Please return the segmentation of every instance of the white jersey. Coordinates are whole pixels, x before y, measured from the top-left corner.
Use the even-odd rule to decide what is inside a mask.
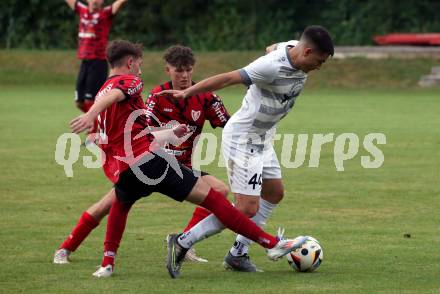
[[[291,110],[295,103],[296,98],[300,93],[303,88],[307,78],[306,73],[294,67],[287,50],[296,45],[299,41],[289,41],[278,44],[276,49],[266,55],[259,58],[240,70],[240,74],[243,80],[249,87],[242,104],[241,108],[230,118],[223,131],[223,135],[236,144],[240,144],[249,142],[249,136],[260,137],[263,142],[271,140],[276,130],[276,124]]]

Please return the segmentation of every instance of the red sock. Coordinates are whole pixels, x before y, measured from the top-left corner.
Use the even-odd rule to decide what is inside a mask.
[[[90,233],[91,231],[99,225],[99,222],[92,217],[86,210],[81,216],[77,223],[75,227],[65,241],[61,244],[60,248],[66,249],[72,252],[76,250],[83,241]]]
[[[82,110],[85,112],[86,112],[91,108],[94,103],[94,100],[91,100],[87,99],[84,101],[84,105]]]
[[[234,207],[232,205],[222,194],[212,189],[211,189],[204,201],[200,205],[209,210],[228,228],[235,232],[240,234],[258,243],[265,248],[273,248],[278,242],[275,236],[273,236],[265,232],[259,227],[255,223]]]
[[[101,266],[104,267],[110,264],[114,266],[114,261],[122,236],[124,232],[129,211],[132,205],[124,204],[117,199],[113,203],[108,217],[107,224],[106,236],[104,244],[104,257]]]
[[[191,219],[184,230],[184,232],[186,232],[188,231],[199,222],[211,214],[211,212],[204,208],[199,206],[197,206],[194,211]]]

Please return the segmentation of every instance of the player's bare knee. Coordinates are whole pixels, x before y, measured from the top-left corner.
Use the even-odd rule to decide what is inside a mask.
[[[100,218],[102,218],[109,214],[111,207],[112,203],[105,203],[105,204],[102,208],[100,212],[101,212],[102,217]]]
[[[99,221],[107,215],[108,215],[113,202],[116,197],[116,195],[113,188],[112,190],[111,190],[111,191],[100,200],[90,207],[87,211],[95,220]]]
[[[284,197],[284,189],[278,189],[274,191],[273,191],[269,194],[263,196],[262,198],[269,202],[274,204],[278,204]]]
[[[206,176],[202,176],[202,179],[210,185],[212,189],[213,189],[218,192],[220,192],[226,198],[229,192],[229,187],[225,183],[214,177],[210,175],[204,175]]]
[[[108,211],[102,210],[100,207],[96,206],[92,206],[92,207],[87,210],[87,211],[95,220],[99,222],[100,221],[108,214]]]
[[[273,191],[272,193],[268,194],[266,194],[262,195],[262,198],[270,203],[275,204],[277,204],[281,202],[284,197],[284,190],[279,190],[281,191]]]
[[[221,193],[224,197],[228,197],[227,196],[230,191],[229,188],[226,184],[222,183],[217,187],[215,187],[215,191],[216,190]]]
[[[100,201],[88,209],[88,213],[96,220],[99,221],[103,219],[104,217],[108,215],[111,207],[111,203],[103,202]]]
[[[275,179],[274,180],[270,179],[268,180],[263,181],[263,184],[261,194],[262,198],[267,201],[273,204],[278,204],[284,197],[284,186],[281,180]]]

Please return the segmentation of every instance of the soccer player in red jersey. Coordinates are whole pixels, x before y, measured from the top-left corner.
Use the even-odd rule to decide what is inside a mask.
[[[85,113],[90,108],[98,91],[107,78],[108,70],[105,53],[113,18],[127,0],[117,0],[111,5],[103,7],[104,0],[87,0],[88,6],[76,0],[65,0],[68,5],[79,16],[78,45],[77,57],[82,61],[77,79],[75,101],[78,108]]]
[[[229,119],[229,115],[220,98],[212,92],[204,93],[183,99],[176,99],[166,95],[155,97],[154,94],[165,89],[184,89],[192,86],[192,75],[195,59],[191,49],[183,46],[172,46],[165,52],[164,57],[166,64],[166,71],[171,80],[163,84],[153,88],[146,102],[147,108],[147,124],[154,127],[164,127],[171,121],[187,125],[192,132],[185,142],[178,146],[168,144],[165,150],[175,156],[178,161],[191,168],[191,157],[194,143],[197,137],[201,133],[206,119],[210,122],[213,127],[223,127]],[[109,193],[83,213],[75,227],[70,234],[55,253],[53,262],[57,264],[67,264],[71,253],[77,249],[82,242],[108,213],[116,196],[113,188]],[[229,190],[226,184],[212,176],[202,171],[202,178],[216,190],[227,196]],[[201,207],[197,207],[194,211],[193,216],[184,230],[186,232],[211,212]],[[195,254],[195,250],[191,247],[186,256],[186,261],[206,262],[207,260],[199,257]]]
[[[213,128],[224,127],[230,116],[220,98],[215,94],[211,92],[203,93],[182,99],[177,99],[169,95],[154,96],[161,91],[171,89],[178,89],[183,90],[190,87],[193,84],[192,77],[195,60],[194,55],[191,48],[179,45],[175,45],[167,49],[163,57],[166,63],[166,71],[172,80],[153,88],[146,102],[147,112],[149,119],[149,125],[154,126],[161,127],[173,120],[183,124],[187,125],[192,132],[191,136],[179,146],[170,145],[166,146],[167,151],[175,156],[178,161],[191,168],[192,164],[191,160],[193,147],[196,142],[197,138],[202,132],[205,121],[208,120]],[[201,170],[201,176],[212,187],[226,196],[229,191],[228,186],[214,177]],[[198,206],[194,211],[192,217],[184,230],[185,233],[201,220],[210,214],[210,211]],[[186,254],[186,261],[206,262],[206,260],[197,256],[193,247]]]
[[[182,123],[173,128],[150,133],[145,116],[146,110],[143,105],[141,95],[143,84],[139,77],[142,60],[142,51],[138,46],[126,41],[115,41],[107,48],[107,55],[111,69],[109,78],[98,93],[96,101],[88,112],[77,117],[71,121],[70,126],[73,132],[78,133],[92,129],[97,118],[100,131],[100,145],[105,154],[106,159],[103,168],[106,175],[114,184],[115,190],[117,196],[110,209],[104,246],[104,257],[100,267],[93,275],[97,277],[109,277],[113,274],[115,256],[121,240],[130,208],[134,202],[155,192],[161,193],[177,201],[185,200],[210,210],[212,214],[206,219],[216,224],[213,230],[204,232],[190,244],[181,239],[182,234],[173,234],[168,236],[168,249],[167,268],[171,277],[175,278],[179,276],[182,263],[187,252],[194,243],[221,231],[226,227],[249,238],[267,249],[269,259],[276,260],[301,246],[308,239],[304,237],[289,241],[266,233],[247,217],[232,206],[222,193],[216,191],[203,179],[195,176],[192,170],[180,163],[171,155],[165,152],[161,147],[168,143],[177,144],[189,129]]]
[[[192,85],[192,75],[195,59],[191,48],[180,46],[172,46],[165,52],[164,57],[166,64],[166,71],[170,77],[170,81],[153,88],[146,102],[147,108],[147,121],[150,126],[161,127],[166,126],[171,120],[187,125],[192,132],[191,136],[179,146],[167,144],[166,151],[175,155],[178,161],[191,168],[191,158],[194,142],[202,131],[204,123],[208,119],[212,127],[223,127],[229,119],[229,115],[220,98],[212,92],[204,93],[183,99],[176,99],[166,95],[155,97],[154,94],[165,89],[186,89]],[[116,195],[113,189],[100,200],[87,209],[81,216],[77,224],[70,234],[55,253],[53,262],[59,264],[69,263],[70,254],[75,251],[90,233],[108,213]],[[202,178],[216,190],[227,196],[229,190],[227,185],[210,175],[202,171]],[[186,232],[211,213],[202,207],[197,207],[194,211],[193,216],[184,230]],[[206,262],[206,260],[197,256],[193,248],[186,253],[186,261]]]

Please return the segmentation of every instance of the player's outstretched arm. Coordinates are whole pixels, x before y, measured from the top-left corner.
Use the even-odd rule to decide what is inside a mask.
[[[273,44],[269,46],[266,47],[266,54],[271,52],[275,50],[277,47],[278,43],[274,43],[276,44]]]
[[[70,127],[74,133],[80,133],[86,130],[91,130],[94,125],[94,121],[98,115],[100,113],[116,102],[122,101],[125,97],[124,93],[119,89],[113,89],[101,97],[99,97],[87,113],[81,115],[77,117],[70,122]]]
[[[200,93],[209,92],[215,91],[235,84],[239,84],[244,82],[238,70],[224,73],[214,76],[207,78],[184,90],[167,90],[160,92],[156,93],[155,96],[158,96],[166,94],[170,94],[177,98],[184,98],[192,96]]]
[[[181,139],[186,140],[185,135],[186,135],[190,132],[189,128],[185,125],[184,124],[181,124],[177,125],[171,129],[166,129],[152,132],[151,134],[153,135],[155,139],[155,143],[162,147],[169,143],[176,146],[180,144],[181,143]]]
[[[75,10],[75,4],[77,0],[65,0],[65,1],[72,10]]]
[[[117,14],[120,9],[128,0],[115,0],[117,1],[113,2],[112,7],[112,14],[115,15]]]
[[[168,129],[156,131],[150,133],[154,136],[154,140],[150,144],[150,148],[149,146],[150,151],[159,150],[157,149],[162,148],[169,144],[176,146],[178,146],[184,142],[190,137],[192,133],[187,126],[183,124],[179,124],[172,129]]]

